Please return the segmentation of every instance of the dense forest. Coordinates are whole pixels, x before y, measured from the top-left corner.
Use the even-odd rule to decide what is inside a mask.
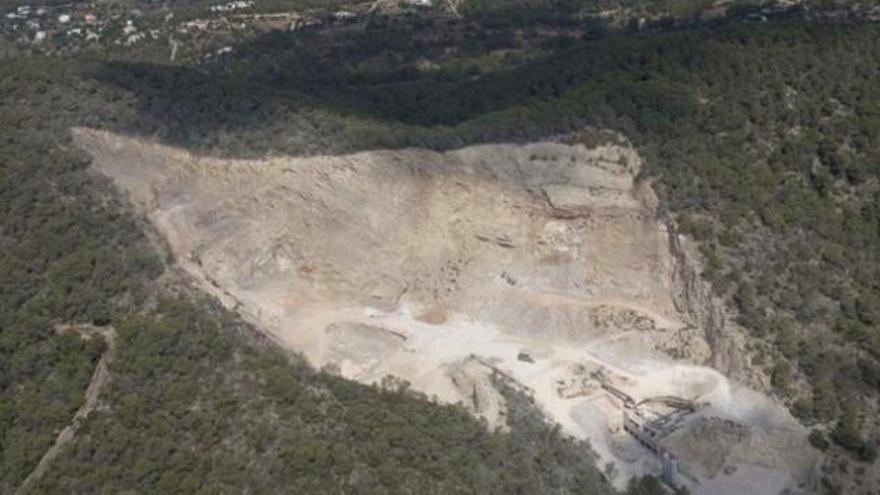
[[[417,146],[446,149],[477,142],[534,139],[600,126],[622,131],[637,145],[662,196],[663,208],[681,230],[700,241],[708,278],[752,335],[753,361],[771,376],[774,390],[806,424],[821,426],[810,439],[821,449],[836,445],[864,462],[875,459],[880,381],[880,25],[864,22],[817,22],[793,19],[762,23],[733,20],[684,29],[571,33],[541,38],[501,12],[486,27],[478,15],[463,19],[378,19],[362,31],[339,34],[274,32],[239,44],[229,58],[168,63],[164,46],[53,58],[33,57],[0,61],[0,493],[13,493],[76,410],[104,343],[56,331],[60,323],[112,324],[120,336],[109,392],[47,475],[29,489],[34,493],[118,491],[205,493],[252,491],[459,493],[607,493],[587,445],[564,440],[523,402],[510,434],[488,432],[459,406],[438,406],[398,386],[362,387],[312,369],[257,338],[230,314],[192,295],[171,295],[158,280],[168,262],[120,197],[107,183],[87,173],[87,158],[72,146],[68,128],[80,124],[147,136],[207,154],[242,156],[339,152],[370,148]],[[632,493],[655,493],[660,489],[651,478],[634,483]],[[430,71],[417,68],[425,58],[438,61]]]

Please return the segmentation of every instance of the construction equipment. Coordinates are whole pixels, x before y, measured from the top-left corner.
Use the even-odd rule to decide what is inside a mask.
[[[590,374],[609,395],[619,400],[623,410],[623,429],[636,439],[639,443],[659,457],[662,462],[662,480],[675,489],[679,483],[679,465],[675,456],[660,444],[660,440],[675,431],[681,424],[684,417],[696,411],[698,405],[694,401],[675,396],[665,395],[645,398],[638,402],[630,395],[613,385],[610,378],[601,369]],[[661,406],[668,410],[660,412],[651,406]]]

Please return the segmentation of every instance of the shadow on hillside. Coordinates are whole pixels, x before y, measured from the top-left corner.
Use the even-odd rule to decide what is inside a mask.
[[[134,100],[136,116],[127,131],[157,136],[170,144],[235,154],[273,150],[300,153],[343,151],[351,148],[417,146],[449,148],[477,141],[532,139],[589,124],[603,124],[630,132],[645,119],[671,122],[688,112],[689,90],[669,77],[655,77],[658,71],[681,67],[705,55],[695,39],[705,35],[695,32],[671,32],[649,37],[616,35],[597,40],[582,40],[545,50],[543,55],[497,70],[482,73],[471,68],[419,70],[419,61],[450,48],[449,40],[427,41],[393,30],[367,29],[336,37],[273,32],[236,47],[228,57],[193,68],[118,62],[103,64],[93,77],[103,85],[126,91]],[[477,58],[499,45],[498,33],[478,34],[451,44]]]

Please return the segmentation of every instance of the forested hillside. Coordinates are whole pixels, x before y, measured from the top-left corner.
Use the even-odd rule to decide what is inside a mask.
[[[65,57],[0,60],[0,384],[0,493],[13,493],[73,414],[103,346],[55,329],[57,324],[81,322],[115,326],[121,339],[109,392],[46,477],[32,487],[35,493],[122,491],[204,493],[275,490],[389,492],[603,493],[607,490],[585,446],[560,440],[551,427],[526,419],[510,434],[489,434],[459,407],[434,405],[407,392],[361,387],[315,371],[254,338],[242,324],[212,305],[169,296],[156,281],[167,261],[110,185],[88,174],[86,157],[72,147],[67,128],[81,124],[146,136],[206,154],[248,156],[271,153],[314,154],[383,147],[421,146],[444,149],[475,142],[536,139],[603,125],[623,132],[639,147],[670,216],[702,245],[707,277],[752,335],[753,363],[771,376],[774,390],[806,424],[817,425],[816,446],[839,445],[859,462],[875,460],[880,372],[880,26],[874,23],[791,20],[771,22],[719,21],[710,26],[666,31],[537,35],[500,15],[490,28],[468,19],[378,19],[356,33],[269,33],[239,44],[228,58],[170,63],[164,45]]]

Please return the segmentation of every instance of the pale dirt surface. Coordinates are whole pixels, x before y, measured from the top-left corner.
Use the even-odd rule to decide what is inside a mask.
[[[812,484],[815,456],[805,440],[806,432],[769,398],[739,386],[704,364],[718,359],[692,309],[681,307],[694,287],[682,287],[666,226],[655,218],[656,200],[649,186],[634,181],[642,162],[631,147],[610,145],[595,148],[546,142],[527,145],[481,145],[443,153],[416,149],[364,152],[352,155],[239,161],[197,157],[176,149],[97,131],[76,129],[75,141],[94,157],[94,169],[114,180],[164,235],[179,264],[204,288],[285,346],[303,353],[316,366],[332,365],[346,377],[372,384],[391,374],[411,382],[413,388],[446,402],[462,402],[495,427],[505,428],[505,403],[490,381],[492,371],[501,371],[528,389],[547,416],[576,438],[589,438],[603,461],[617,464],[619,485],[637,473],[659,474],[660,460],[621,430],[621,407],[591,378],[598,370],[636,400],[668,394],[696,401],[701,407],[661,443],[680,459],[693,493],[775,493]]]

